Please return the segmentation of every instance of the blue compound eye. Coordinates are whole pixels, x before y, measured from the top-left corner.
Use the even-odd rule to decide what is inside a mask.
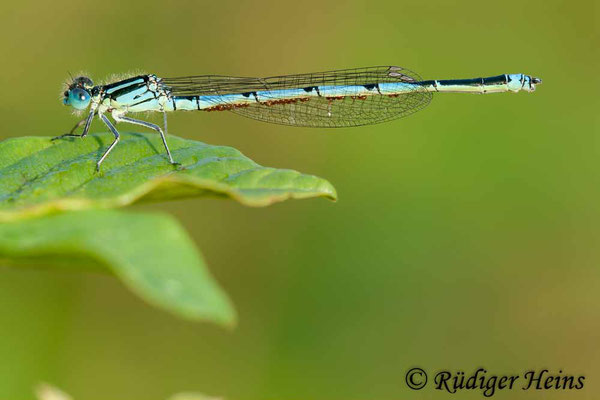
[[[73,107],[80,110],[86,109],[90,102],[90,94],[85,90],[78,88],[76,88],[69,91],[68,96],[65,100],[65,104]]]

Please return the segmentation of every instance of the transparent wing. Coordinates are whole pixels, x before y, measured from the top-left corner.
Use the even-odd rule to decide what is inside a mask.
[[[400,67],[383,66],[304,74],[259,78],[216,76],[204,76],[163,79],[163,83],[174,96],[208,96],[215,95],[215,105],[219,102],[218,96],[224,95],[260,92],[259,101],[239,107],[226,108],[237,114],[266,122],[289,125],[316,127],[340,127],[355,126],[378,123],[402,117],[413,113],[423,108],[430,102],[432,95],[418,85],[410,86],[408,93],[396,94],[381,94],[375,89],[368,95],[364,95],[364,87],[371,87],[377,84],[398,82],[413,83],[422,80],[416,73]],[[322,95],[303,98],[282,98],[281,90],[303,89],[309,91],[326,87],[339,87],[335,96]]]

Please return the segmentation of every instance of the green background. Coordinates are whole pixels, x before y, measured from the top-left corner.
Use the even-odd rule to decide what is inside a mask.
[[[212,271],[238,307],[239,327],[230,332],[212,325],[182,321],[139,300],[113,277],[85,273],[0,268],[0,399],[32,399],[31,387],[41,380],[54,383],[78,399],[162,399],[176,391],[195,390],[232,399],[444,399],[456,397],[429,387],[415,393],[406,388],[403,377],[408,368],[419,365],[431,374],[440,369],[471,371],[482,365],[494,374],[517,374],[541,368],[587,376],[583,391],[515,391],[497,393],[496,398],[597,398],[600,393],[600,319],[598,125],[598,4],[593,1],[426,1],[303,1],[55,2],[23,0],[0,6],[0,49],[2,56],[0,111],[1,137],[61,134],[77,120],[60,102],[61,85],[72,72],[86,71],[98,83],[114,73],[143,70],[162,76],[209,74],[264,76],[386,64],[400,65],[419,72],[426,79],[463,78],[522,72],[545,80],[535,94],[437,95],[428,108],[406,119],[375,126],[334,130],[295,128],[264,124],[227,113],[177,113],[168,119],[171,134],[236,147],[262,165],[291,168],[325,177],[336,186],[340,199],[336,204],[321,199],[287,202],[259,210],[220,200],[191,200],[136,208],[175,213],[200,247]],[[461,398],[483,398],[479,391],[461,392]],[[106,130],[95,121],[93,131]]]

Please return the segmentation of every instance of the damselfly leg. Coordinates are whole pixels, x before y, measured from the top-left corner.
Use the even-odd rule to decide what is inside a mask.
[[[96,171],[99,172],[101,164],[111,151],[116,145],[119,141],[120,137],[119,133],[115,127],[110,121],[103,113],[100,117],[102,120],[104,122],[114,135],[115,139],[111,145],[109,146],[100,159],[97,163],[96,167]]]
[[[91,125],[91,122],[96,113],[92,111],[87,117],[81,120],[67,133],[51,138],[52,141],[60,139],[67,137],[77,137],[84,138],[87,134]],[[85,124],[84,130],[83,130],[82,134],[76,134],[74,133],[78,128]]]
[[[125,122],[146,127],[152,129],[156,131],[160,134],[161,138],[169,159],[170,163],[174,165],[181,165],[173,160],[171,153],[166,140],[167,122],[166,113],[163,113],[164,117],[164,132],[158,125],[148,122],[127,117],[118,115],[119,114],[113,114],[113,118],[118,122]]]

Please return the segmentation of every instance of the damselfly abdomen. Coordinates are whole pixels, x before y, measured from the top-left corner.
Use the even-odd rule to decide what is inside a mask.
[[[154,129],[160,134],[170,162],[175,164],[166,141],[167,124],[166,112],[182,110],[215,111],[229,111],[261,121],[287,125],[313,127],[345,127],[372,124],[407,116],[425,107],[435,92],[484,93],[535,91],[535,85],[541,83],[541,79],[522,74],[506,74],[484,78],[449,80],[422,80],[416,73],[400,67],[384,66],[262,78],[236,77],[212,75],[175,78],[160,78],[154,74],[136,76],[109,84],[95,86],[89,77],[77,77],[70,82],[64,93],[64,104],[80,110],[89,109],[89,114],[67,134],[59,137],[72,136],[86,137],[92,120],[97,115],[108,127],[116,138],[97,162],[97,170],[119,140],[119,133],[106,114],[110,113],[116,122],[126,122]],[[127,117],[128,113],[142,112],[156,111],[164,113],[164,129],[152,123]],[[84,126],[81,136],[73,133],[80,125]]]

